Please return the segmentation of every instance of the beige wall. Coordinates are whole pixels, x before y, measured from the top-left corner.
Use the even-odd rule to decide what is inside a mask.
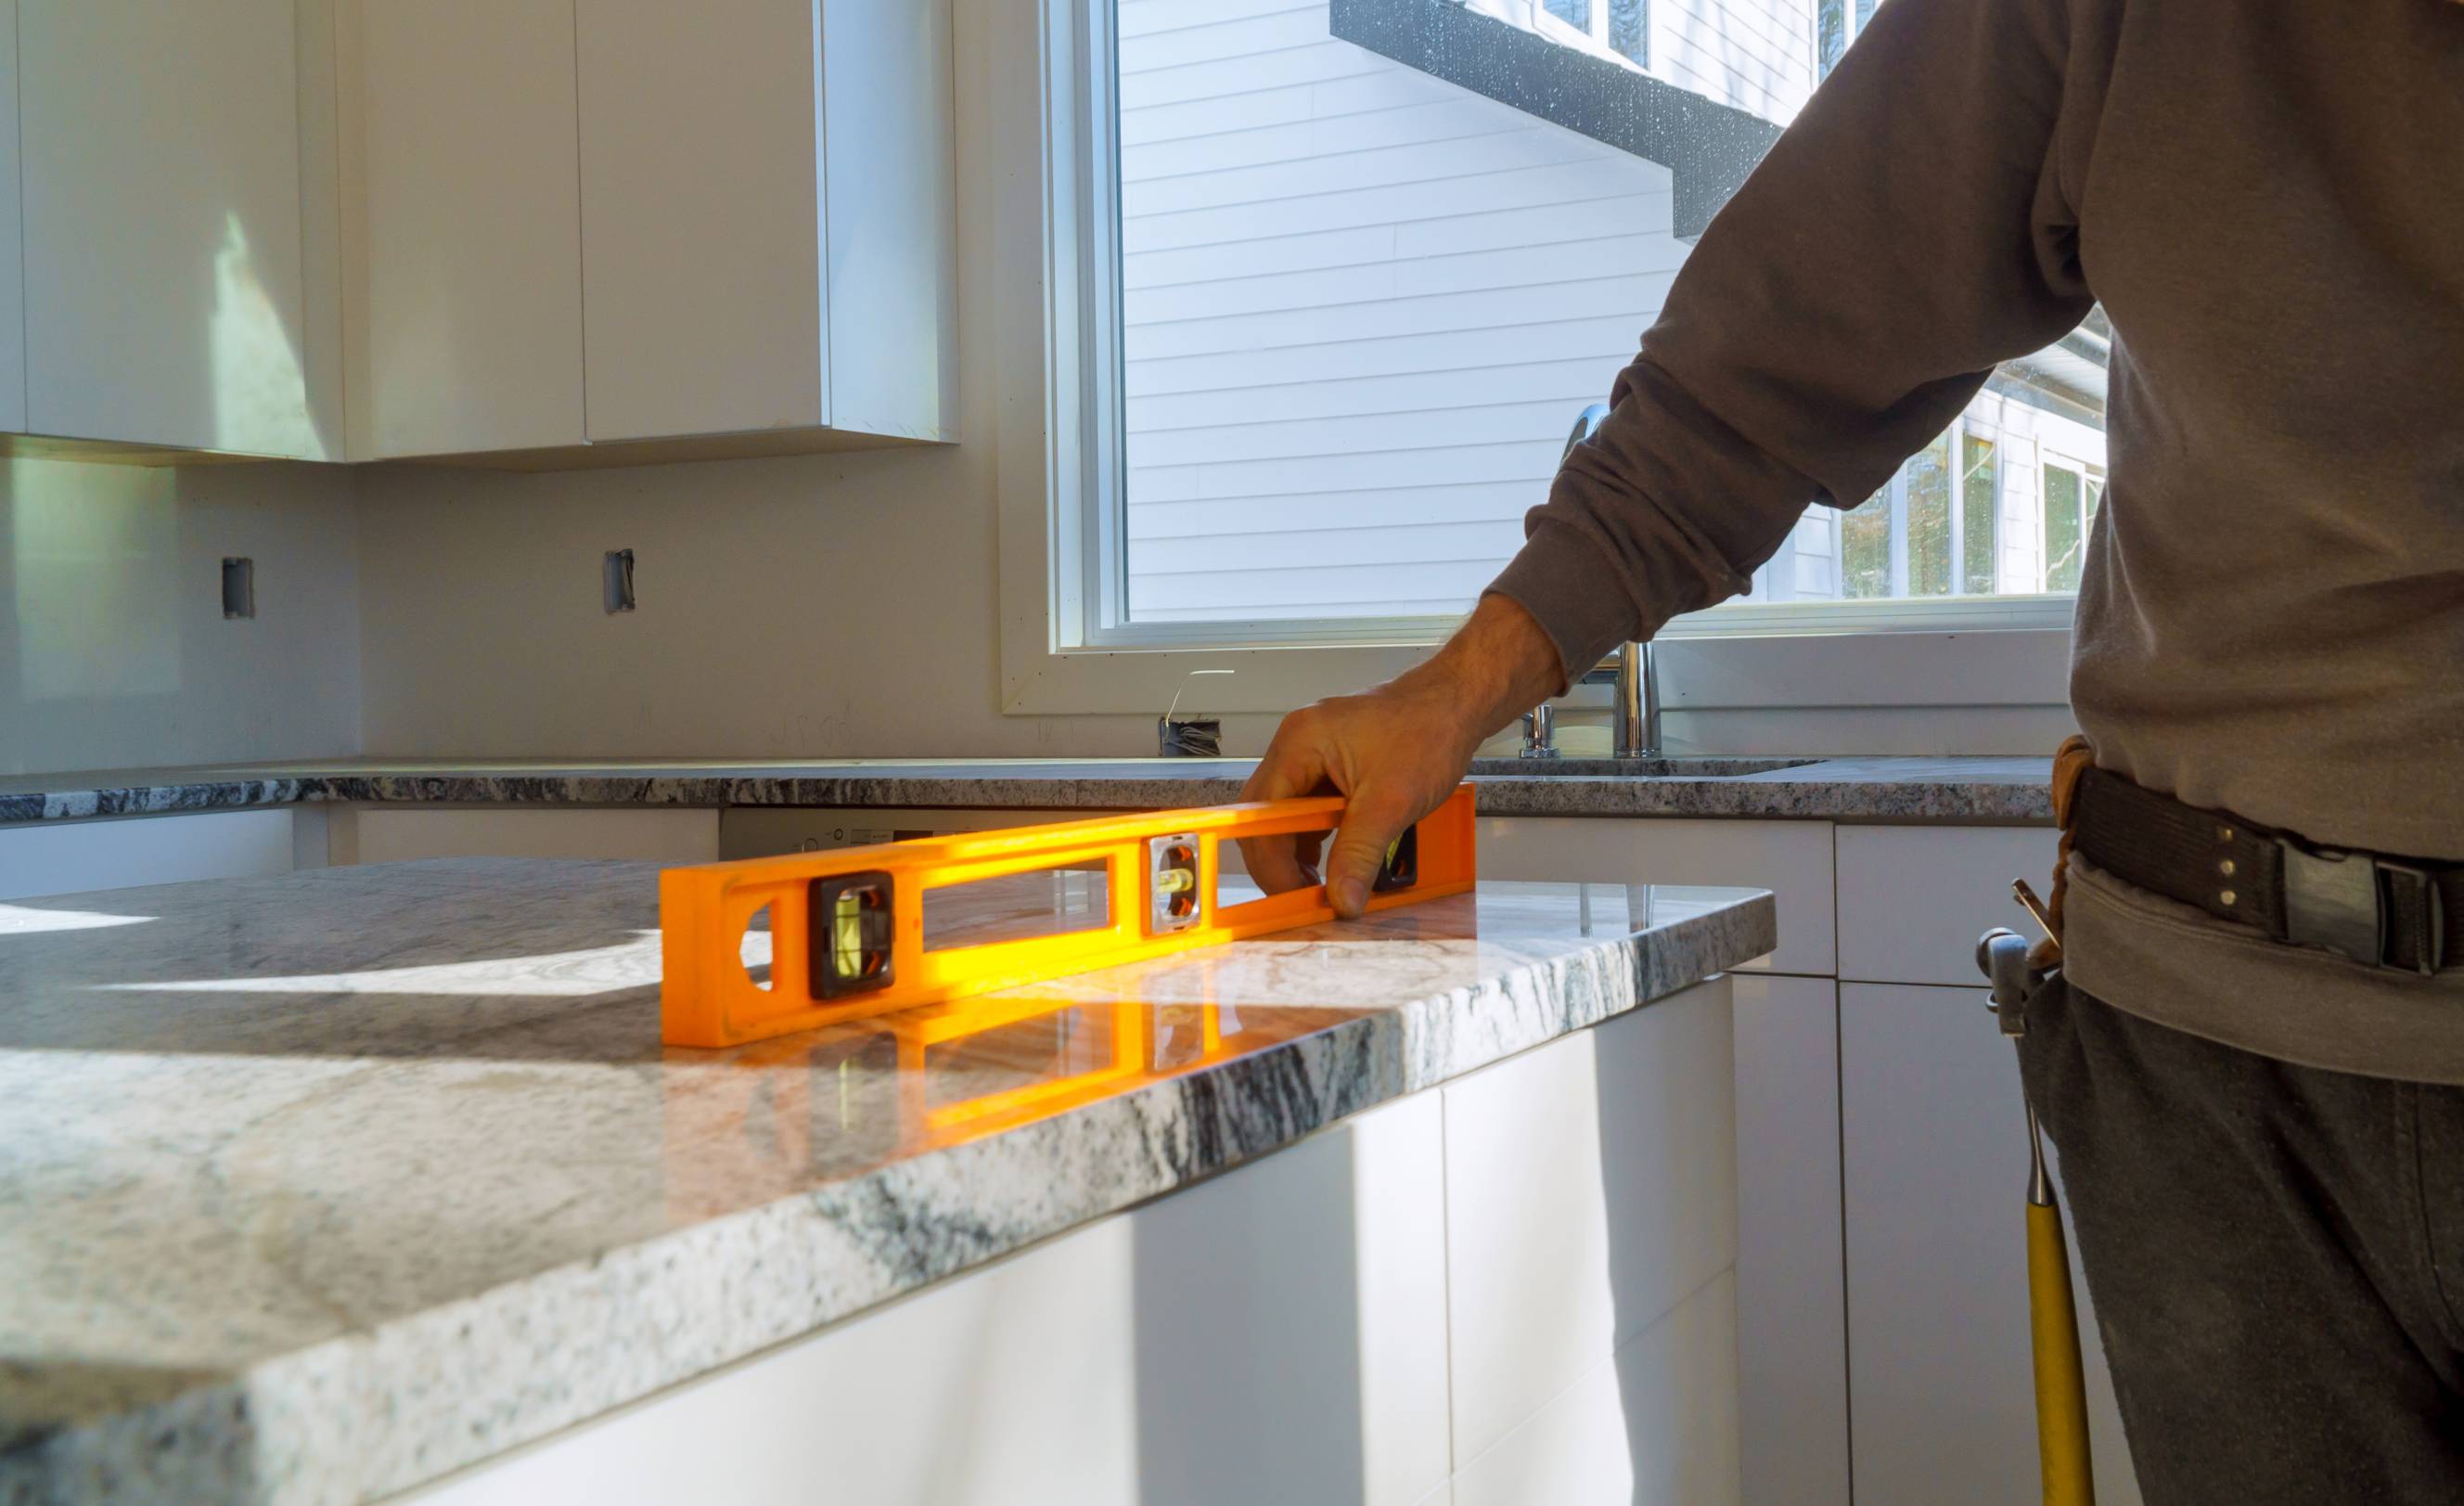
[[[266,463],[168,469],[15,458],[0,461],[0,770],[11,773],[337,755],[355,751],[360,734],[358,545],[352,476],[342,469]],[[227,622],[220,613],[220,560],[248,555],[255,564],[258,616]]]

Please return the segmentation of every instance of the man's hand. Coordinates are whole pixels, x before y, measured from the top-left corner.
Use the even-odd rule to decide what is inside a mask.
[[[1389,844],[1453,793],[1481,742],[1565,684],[1554,645],[1521,607],[1504,596],[1485,596],[1467,624],[1434,657],[1384,685],[1303,707],[1287,717],[1243,791],[1244,800],[1270,800],[1331,791],[1349,797],[1346,820],[1325,860],[1324,878],[1333,909],[1346,918],[1361,915]],[[1246,839],[1240,844],[1250,875],[1270,894],[1318,883],[1321,835]]]

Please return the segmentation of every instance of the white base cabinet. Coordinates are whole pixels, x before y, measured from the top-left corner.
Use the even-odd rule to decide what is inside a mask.
[[[1749,1445],[1743,1457],[1744,1497],[1757,1506],[1842,1506],[1850,1497],[1848,1326],[1839,1153],[1838,987],[1831,979],[1740,975],[1735,982],[1736,1115],[1739,1236],[1737,1270],[1741,1428]]]
[[[293,808],[0,826],[0,900],[205,879],[267,876],[323,864],[321,820]]]
[[[2016,1054],[1989,1013],[1982,988],[1841,985],[1840,1085],[1856,1497],[1899,1506],[2022,1506],[2041,1499],[2034,1412],[2023,1204],[2029,1164]],[[2139,1500],[2074,1241],[2074,1274],[2087,1370],[2097,1495],[2101,1506],[2134,1506]]]
[[[413,1494],[428,1506],[583,1499],[614,1505],[692,1499],[859,1506],[1718,1506],[1738,1500],[1727,982],[1715,981],[1431,1092],[1382,1107],[1257,1162]]]

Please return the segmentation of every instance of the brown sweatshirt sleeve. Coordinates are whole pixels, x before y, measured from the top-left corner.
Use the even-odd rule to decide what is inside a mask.
[[[1571,679],[1617,643],[1652,634],[1668,619],[1741,592],[1812,502],[1856,506],[1951,422],[1999,362],[2044,346],[2084,318],[2093,301],[2079,261],[2075,188],[2060,165],[2087,123],[2061,120],[2072,20],[2062,0],[1887,0],[1829,79],[1703,234],[1633,363],[1617,377],[1605,425],[1569,455],[1545,504],[1527,515],[1527,543],[1489,588],[1521,604],[1553,639]]]

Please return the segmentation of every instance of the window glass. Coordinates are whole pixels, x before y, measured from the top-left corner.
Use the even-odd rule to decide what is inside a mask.
[[[1816,13],[1818,70],[1826,77],[1844,54],[1848,40],[1848,18],[1847,0],[1818,0]]]
[[[1646,0],[1609,0],[1609,46],[1637,64],[1649,64]]]
[[[2049,463],[2044,471],[2043,509],[2045,588],[2054,591],[2075,591],[2079,582],[2084,533],[2081,524],[2081,476],[2079,471]]]
[[[1947,463],[1948,438],[1946,434],[1910,458],[1904,469],[1908,564],[1907,594],[1941,596],[1951,592],[1951,479]]]
[[[1401,0],[1365,0],[1331,13],[1328,0],[1116,0],[1119,469],[1089,528],[1105,631],[1147,625],[1252,625],[1453,617],[1466,609],[1522,543],[1524,514],[1546,498],[1574,416],[1605,397],[1693,248],[1674,166],[1594,134],[1602,121],[1666,113],[1705,98],[1730,141],[1739,111],[1775,136],[1815,87],[1816,63],[1852,40],[1871,0],[1758,0],[1770,24],[1711,34],[1665,24],[1651,57],[1648,0],[1547,0],[1547,11],[1651,68],[1616,70],[1524,5],[1404,7]],[[2034,592],[2056,578],[2028,553],[2051,531],[2037,476],[1999,457],[2051,444],[2087,467],[2101,465],[2105,335],[2094,321],[2062,345],[2000,369],[1953,428],[1853,514],[1816,506],[1754,578],[1749,603],[1833,603]],[[1469,37],[1458,58],[1434,46],[1402,62],[1331,30],[1388,3]],[[1629,113],[1593,96],[1602,88],[1633,92]]]
[[[1998,589],[1998,515],[2000,509],[1998,450],[1993,440],[1970,433],[1963,434],[1962,514],[1963,592],[1973,595],[1991,595]]]
[[[1891,596],[1891,496],[1888,488],[1844,515],[1841,521],[1843,566],[1843,594],[1851,599],[1881,598]]]

